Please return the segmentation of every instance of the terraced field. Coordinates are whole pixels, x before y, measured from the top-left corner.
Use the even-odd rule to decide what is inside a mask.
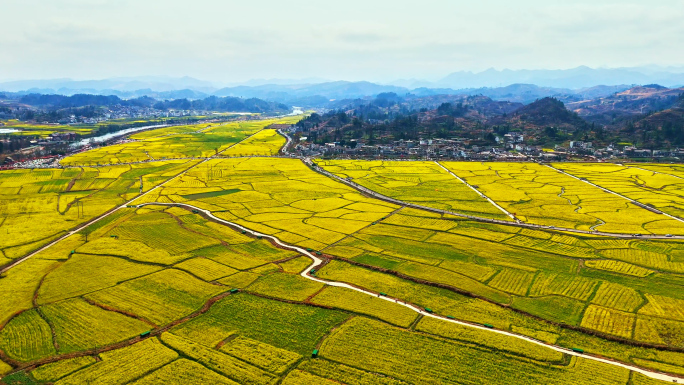
[[[684,175],[679,165],[635,165],[591,164],[581,163],[565,164],[559,163],[552,166],[571,174],[645,205],[680,218],[684,218],[684,199],[681,194],[684,189]],[[658,231],[669,230],[669,223],[654,222],[649,224],[645,227],[653,232]]]
[[[524,222],[585,230],[597,230],[602,232],[625,233],[684,234],[684,223],[635,205],[623,198],[609,193],[575,178],[560,173],[551,168],[534,163],[466,162],[444,162],[443,165],[503,207]],[[566,163],[562,165],[572,174],[579,165]],[[654,200],[658,195],[650,195]]]
[[[513,222],[495,224],[399,206],[365,196],[348,186],[311,170],[301,159],[239,157],[247,153],[269,155],[285,141],[264,129],[216,158],[199,163],[168,162],[170,168],[184,166],[179,177],[8,270],[0,279],[0,375],[5,383],[106,384],[338,384],[375,384],[392,385],[444,383],[652,384],[684,376],[684,294],[681,289],[684,267],[681,239],[640,240],[524,228]],[[435,163],[340,162],[346,172],[358,167],[369,175],[367,188],[382,188],[385,195],[471,214],[488,210],[492,218],[502,212]],[[227,129],[207,126],[166,128],[139,134],[138,140],[151,142]],[[83,167],[82,172],[129,169],[111,177],[116,180],[136,168],[131,165]],[[160,169],[145,176],[151,180],[167,181],[170,171]],[[50,183],[39,194],[60,194],[60,183]],[[510,179],[522,178],[529,171],[518,168]],[[244,226],[247,231],[226,225],[216,217]],[[137,205],[153,202],[188,206]],[[129,184],[126,198],[137,194]],[[277,237],[279,244],[270,242],[268,234]],[[570,214],[560,221],[576,221]],[[81,177],[67,183],[76,187]]]
[[[267,156],[278,155],[281,148],[286,144],[286,139],[282,136],[274,129],[264,129],[239,144],[228,149],[220,155],[225,156]],[[287,123],[285,120],[283,124]]]
[[[105,147],[81,153],[68,157],[61,161],[61,165],[85,165],[89,166],[107,164],[114,164],[177,158],[214,156],[268,126],[275,123],[284,124],[296,122],[296,118],[283,118],[281,119],[263,120],[217,124],[202,124],[186,126],[164,128],[136,134],[130,137],[135,141]]]
[[[680,336],[684,326],[678,312],[662,311],[657,314],[667,327],[649,328],[653,334],[649,335],[637,325],[645,324],[650,316],[645,305],[651,295],[662,295],[677,303],[683,299],[680,286],[682,264],[668,261],[668,256],[677,254],[684,246],[682,242],[625,240],[619,242],[599,237],[584,237],[473,222],[421,216],[415,211],[403,210],[376,225],[366,228],[322,251],[342,259],[329,264],[319,272],[320,276],[333,280],[347,282],[404,299],[409,295],[411,283],[357,266],[349,265],[346,261],[372,269],[395,272],[415,282],[427,282],[445,285],[553,322],[578,326],[608,335],[656,344],[680,343],[667,329]],[[439,294],[419,294],[410,301],[446,314],[458,311],[457,317],[484,322],[482,316],[461,304],[430,300]],[[515,331],[516,324],[503,323],[502,327]],[[487,318],[487,322],[497,324],[497,318]],[[611,324],[610,328],[601,327],[603,321]]]
[[[83,167],[60,169],[23,170],[0,171],[0,266],[1,266],[36,249],[76,227],[132,199],[139,194],[141,177],[144,192],[163,182],[194,165],[197,161],[180,160],[173,161],[103,167],[98,168]]]
[[[0,123],[3,123],[3,128],[7,128],[19,130],[8,134],[12,136],[33,136],[48,137],[50,134],[64,132],[73,132],[79,135],[87,135],[92,133],[96,127],[83,125],[82,126],[64,125],[40,124],[30,124],[14,119],[7,120],[0,120]]]
[[[304,163],[297,159],[255,158],[238,158],[240,159],[211,160],[191,170],[154,193],[146,196],[134,203],[159,202],[171,202],[188,203],[214,212],[218,217],[238,223],[255,230],[276,236],[286,242],[314,249],[322,249],[373,223],[386,217],[399,208],[395,205],[365,197],[353,189],[310,170]]]
[[[464,214],[496,219],[511,220],[508,216],[485,199],[478,193],[461,181],[455,178],[434,162],[424,161],[407,162],[397,161],[326,160],[318,160],[317,164],[326,170],[386,196],[404,201]]]

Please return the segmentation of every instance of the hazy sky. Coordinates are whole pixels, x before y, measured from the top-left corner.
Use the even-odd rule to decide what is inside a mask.
[[[82,79],[145,75],[191,76],[202,79],[228,82],[259,78],[296,78],[317,77],[331,79],[387,81],[402,78],[436,79],[458,70],[565,68],[587,65],[593,67],[618,67],[650,64],[684,66],[684,0],[635,1],[569,0],[464,1],[448,0],[347,0],[343,1],[269,0],[1,0],[3,17],[0,33],[0,80],[37,79],[67,77]]]

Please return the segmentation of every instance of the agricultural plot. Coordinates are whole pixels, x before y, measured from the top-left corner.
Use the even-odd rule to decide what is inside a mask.
[[[658,234],[673,233],[684,233],[684,224],[632,204],[622,198],[603,191],[582,181],[560,173],[548,167],[533,163],[509,163],[491,162],[487,163],[465,162],[444,162],[444,166],[499,204],[522,221],[534,224],[608,232],[625,233],[654,233]],[[571,167],[569,163],[564,163],[563,167]]]
[[[82,168],[0,171],[0,266],[34,250],[65,233],[72,228],[112,209],[135,197],[139,193],[141,176],[145,192],[196,163],[185,161],[171,161],[169,162],[155,162],[130,166],[126,165],[102,168]]]
[[[60,353],[77,351],[130,338],[157,325],[165,325],[199,310],[208,300],[235,287],[203,282],[237,274],[254,275],[258,279],[258,274],[242,272],[213,260],[213,258],[242,266],[250,259],[258,265],[295,256],[292,252],[274,248],[265,240],[255,240],[237,233],[224,237],[203,219],[187,212],[186,216],[193,218],[194,231],[188,230],[163,209],[121,209],[121,215],[113,215],[90,232],[88,242],[80,235],[68,239],[10,270],[2,280],[0,306],[2,321],[0,331],[0,348],[15,360],[26,362]],[[219,237],[238,249],[234,254],[214,251],[204,255],[205,251],[220,248],[230,249],[215,238]],[[148,233],[155,225],[164,228],[163,232]],[[252,254],[261,255],[265,260],[256,259]],[[167,208],[173,213],[180,214],[177,209]],[[197,230],[204,230],[210,235],[204,235]],[[283,288],[282,293],[290,294]]]
[[[156,325],[164,325],[198,310],[208,299],[228,290],[228,288],[205,283],[182,271],[173,269],[167,269],[144,277],[124,282],[116,286],[87,295],[87,299],[100,305],[140,317]]]
[[[198,257],[196,258],[188,259],[175,266],[178,268],[184,270],[206,281],[212,281],[237,273],[237,270],[204,257]]]
[[[220,348],[221,352],[235,357],[269,372],[276,374],[282,374],[300,360],[302,356],[298,354],[266,344],[241,336],[232,340]]]
[[[275,376],[252,365],[246,363],[231,356],[218,351],[212,348],[206,347],[170,333],[164,333],[161,337],[162,342],[166,345],[179,352],[183,355],[193,359],[204,366],[223,375],[240,384],[255,385],[260,385],[273,384],[278,380]]]
[[[315,375],[321,378],[325,378],[345,383],[351,385],[406,385],[407,383],[378,373],[365,371],[323,359],[318,359],[314,360],[308,360],[299,365],[298,369]]]
[[[545,332],[555,332],[557,328],[533,320],[491,303],[478,299],[464,296],[449,290],[416,283],[390,275],[362,268],[337,261],[333,261],[317,272],[318,277],[335,281],[345,282],[377,292],[386,293],[389,297],[398,298],[422,308],[429,308],[438,314],[454,316],[459,319],[479,323],[489,323],[501,329],[514,330],[514,328],[529,329]]]
[[[510,220],[509,217],[464,183],[455,178],[434,162],[367,161],[349,160],[316,160],[317,164],[328,171],[381,194],[400,200],[468,215],[505,220]]]
[[[373,226],[325,250],[326,253],[349,259],[354,262],[403,274],[419,282],[445,284],[554,322],[562,322],[625,338],[675,343],[676,339],[668,339],[665,327],[651,328],[646,320],[641,321],[641,330],[650,329],[656,334],[650,337],[641,332],[634,335],[636,311],[646,303],[657,300],[652,294],[661,295],[671,303],[681,296],[676,279],[668,274],[653,274],[653,270],[633,264],[607,258],[630,259],[631,262],[652,268],[678,266],[670,261],[668,265],[657,264],[658,259],[637,258],[646,253],[645,248],[669,253],[682,246],[677,242],[631,241],[625,244],[599,243],[600,238],[591,238],[585,242],[578,237],[540,232],[534,233],[527,232],[526,239],[553,238],[553,247],[540,247],[535,243],[498,243],[481,239],[490,235],[486,232],[473,231],[475,238],[465,236],[467,230],[458,233],[418,230],[411,234],[398,224],[412,222],[403,220],[404,215],[398,214],[391,218],[392,226]],[[393,277],[334,261],[318,272],[319,277],[350,283],[434,309],[442,314],[449,314],[478,323],[499,322],[485,312],[475,311],[463,315],[463,305],[450,304],[445,299],[436,303],[420,291],[437,289],[421,288]],[[667,327],[677,329],[681,321],[677,311],[659,311],[658,316],[670,320]],[[624,319],[619,330],[605,327],[615,318]],[[595,307],[586,314],[585,309],[595,305],[608,309],[594,314]],[[466,226],[475,226],[459,220],[456,229]],[[503,323],[502,327],[514,329],[515,324]],[[578,258],[591,257],[581,265]],[[606,250],[607,246],[618,247]],[[424,240],[418,242],[410,238]]]
[[[178,358],[178,354],[165,346],[157,339],[148,339],[128,347],[100,354],[101,361],[87,367],[57,381],[54,385],[99,384],[105,385],[116,384],[125,384],[147,373],[162,367]]]
[[[11,136],[38,136],[45,138],[54,133],[67,132],[73,132],[79,135],[87,135],[92,134],[96,127],[84,125],[75,125],[41,124],[26,123],[15,119],[10,119],[6,120],[1,120],[0,123],[3,123],[3,128],[7,128],[19,130],[20,131],[8,133]]]
[[[149,325],[136,319],[92,305],[81,299],[71,299],[57,303],[43,306],[39,309],[54,328],[56,345],[59,345],[59,353],[68,353],[111,344],[133,337],[149,329]]]
[[[346,319],[348,315],[340,312],[301,305],[296,305],[244,294],[240,294],[227,297],[218,302],[207,312],[198,317],[171,330],[173,334],[186,338],[206,346],[213,347],[230,336],[237,334],[260,342],[303,355],[308,355],[316,345],[317,341],[336,325]]]
[[[264,233],[275,235],[284,241],[308,248],[319,249],[341,240],[347,236],[389,215],[399,207],[394,205],[367,198],[343,184],[332,180],[311,170],[298,159],[250,158],[237,158],[206,162],[167,184],[155,195],[150,194],[138,202],[185,202],[212,211],[219,217]],[[197,195],[222,190],[239,190],[228,194],[217,194],[213,196]]]
[[[158,249],[165,250],[172,255],[178,255],[194,251],[195,250],[218,245],[222,243],[218,239],[195,233],[186,229],[180,224],[169,214],[159,211],[154,211],[138,215],[121,224],[111,231],[111,235],[117,237],[122,240],[140,242],[153,249]]]
[[[59,361],[41,366],[31,372],[31,375],[37,380],[43,382],[54,382],[72,373],[96,362],[95,358],[91,356],[83,356]]]
[[[23,311],[35,307],[33,302],[36,290],[40,285],[42,278],[55,267],[59,263],[52,260],[39,258],[46,254],[41,252],[38,256],[16,266],[4,274],[0,286],[0,326],[4,325],[13,317]]]
[[[135,141],[95,149],[70,156],[61,161],[61,165],[78,166],[86,166],[116,164],[155,160],[195,157],[207,157],[216,155],[269,125],[276,123],[295,123],[297,118],[284,118],[267,120],[232,122],[220,125],[214,124],[210,125],[204,124],[165,128],[140,133],[130,136]]]
[[[206,384],[229,385],[235,385],[239,384],[215,372],[196,362],[185,359],[179,359],[157,370],[134,382],[131,384],[142,385],[164,384],[173,385],[201,385]]]
[[[423,317],[414,330],[443,337],[465,344],[470,344],[483,347],[489,349],[494,349],[511,354],[530,358],[534,360],[556,363],[561,363],[564,357],[562,353],[553,350],[533,343],[521,340],[512,341],[510,338],[503,335],[484,332],[481,330],[456,324],[448,323],[432,318]]]
[[[582,326],[609,334],[625,338],[631,338],[633,334],[634,326],[636,319],[636,315],[594,305],[590,305],[585,311],[582,321]]]
[[[303,257],[298,257],[278,264],[285,272],[290,273],[298,274],[313,263],[309,258],[301,256]]]
[[[282,384],[287,385],[305,385],[312,384],[333,385],[338,384],[338,382],[320,377],[307,372],[296,369],[289,373],[289,375],[283,380]]]
[[[20,361],[30,361],[55,354],[56,350],[53,344],[52,335],[50,326],[35,309],[31,309],[20,314],[12,319],[0,332],[0,348],[11,358]]]
[[[495,351],[485,348],[476,348],[451,341],[447,341],[388,326],[378,322],[356,317],[337,330],[321,345],[321,356],[337,362],[365,370],[379,372],[394,378],[412,383],[431,384],[439,384],[463,381],[464,378],[476,378],[483,383],[492,383],[527,384],[531,383],[562,384],[588,383],[597,384],[626,384],[629,378],[629,370],[578,358],[572,358],[570,365],[540,365],[536,362],[499,354]]]
[[[312,281],[304,278],[299,275],[282,273],[268,274],[260,278],[246,289],[247,291],[268,296],[294,301],[303,301],[315,294],[323,288],[324,284]]]
[[[352,290],[344,288],[330,286],[313,298],[310,302],[362,314],[373,317],[398,326],[407,327],[415,320],[417,316],[416,312],[405,307],[391,302]]]
[[[60,300],[77,297],[91,292],[113,286],[120,282],[151,273],[160,269],[158,266],[142,265],[120,258],[107,256],[96,256],[81,254],[74,254],[60,266],[49,273],[45,278],[38,292],[36,303],[41,304],[56,302]]]
[[[274,129],[264,129],[222,153],[221,156],[227,156],[231,157],[238,156],[269,156],[278,155],[281,149],[286,143],[286,139],[282,136]]]
[[[681,194],[684,190],[684,175],[680,167],[676,165],[625,165],[586,163],[557,163],[552,166],[602,187],[615,192],[644,205],[681,218],[684,217],[684,198]],[[654,231],[681,227],[684,223],[677,226],[665,220],[670,218],[663,218],[663,221],[651,223],[647,227]]]

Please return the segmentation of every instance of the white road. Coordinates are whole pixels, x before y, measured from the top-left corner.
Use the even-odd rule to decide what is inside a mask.
[[[117,211],[128,206],[132,202],[162,187],[173,180],[181,176],[191,169],[196,167],[212,159],[223,152],[247,140],[262,130],[260,130],[249,136],[219,152],[212,157],[200,158],[180,158],[192,160],[201,159],[204,160],[182,171],[178,174],[162,183],[115,208],[79,226],[68,232],[64,235],[49,243],[37,250],[29,254],[15,260],[11,263],[5,266],[0,269],[0,274],[4,273],[14,267],[41,252],[49,248],[72,235],[77,233],[86,227],[91,225],[111,215]],[[163,160],[155,160],[158,161],[165,161],[171,159],[165,159]],[[133,162],[136,163],[145,163],[143,162]]]
[[[577,352],[570,349],[549,344],[530,337],[496,329],[491,329],[484,326],[452,319],[429,312],[415,305],[406,303],[397,299],[359,288],[345,283],[325,280],[315,277],[310,274],[311,269],[321,265],[323,261],[315,255],[304,248],[284,243],[276,237],[258,232],[232,222],[216,217],[208,210],[184,203],[143,203],[138,206],[152,205],[184,207],[196,210],[215,221],[257,237],[271,240],[282,248],[294,251],[306,256],[312,260],[312,264],[300,274],[304,278],[331,286],[346,288],[393,303],[406,307],[424,316],[464,326],[478,329],[482,331],[500,334],[519,339],[563,353],[596,361],[634,371],[655,379],[672,382],[684,381],[684,377],[677,377],[672,375],[656,372],[620,362]]]
[[[287,244],[276,237],[251,230],[240,225],[214,216],[210,211],[184,203],[144,203],[137,206],[156,205],[186,207],[200,212],[215,221],[256,236],[271,240],[278,245],[286,249],[292,250],[306,256],[312,260],[312,264],[301,273],[302,277],[331,286],[342,287],[379,298],[408,308],[426,317],[430,317],[444,321],[524,340],[563,353],[620,367],[640,373],[651,378],[675,383],[684,380],[684,378],[652,371],[620,362],[576,352],[569,349],[548,344],[533,338],[501,330],[492,329],[479,325],[452,319],[431,313],[415,305],[406,303],[400,300],[369,291],[341,282],[328,281],[309,275],[310,270],[322,264],[322,260],[303,248]],[[137,200],[154,191],[181,176],[189,170],[214,158],[209,156],[202,161],[129,201],[96,218],[77,227],[63,236],[32,253],[3,268],[0,273],[3,273],[22,262],[88,226],[107,217],[115,212],[132,204]],[[401,205],[437,212],[441,212],[477,220],[523,227],[549,228],[546,226],[531,225],[479,218],[399,201],[382,195],[339,177],[320,168],[314,167],[320,172],[375,197]],[[566,229],[554,228],[555,230],[603,235],[615,237],[632,237],[632,235],[591,232],[572,229]],[[217,155],[257,134],[256,133],[233,145],[216,154]],[[311,159],[302,159],[306,163],[311,164]],[[659,236],[651,236],[648,238],[656,238]]]
[[[673,236],[650,234],[645,234],[637,237],[633,234],[621,233],[613,233],[583,230],[551,226],[532,224],[518,221],[514,222],[473,216],[430,207],[398,200],[381,194],[329,172],[318,166],[312,166],[313,162],[308,158],[304,158],[303,161],[314,168],[314,170],[326,176],[330,177],[372,197],[388,202],[403,206],[415,208],[422,210],[451,215],[476,221],[511,226],[536,229],[544,229],[548,230],[582,234],[606,236],[607,237],[637,239],[684,239],[684,235],[671,235]]]
[[[493,205],[516,222],[520,222],[518,218],[517,218],[511,213],[506,210],[484,194],[451,171],[437,161],[433,162],[443,169],[455,178],[457,179],[474,191],[479,195],[489,201]]]
[[[573,178],[582,182],[586,183],[603,191],[619,197],[624,199],[630,202],[636,206],[668,217],[677,221],[684,223],[684,220],[682,219],[666,213],[654,208],[643,208],[644,205],[628,197],[603,187],[595,184],[585,179],[583,179],[547,164],[545,166],[565,175]]]

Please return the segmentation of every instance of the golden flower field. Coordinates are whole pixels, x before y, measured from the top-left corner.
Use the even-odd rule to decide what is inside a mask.
[[[0,171],[0,377],[5,384],[384,384],[648,384],[684,382],[684,237],[679,190],[684,170],[672,165],[553,164],[404,161],[314,160],[322,168],[350,181],[346,184],[320,172],[303,159],[277,156],[286,140],[269,125],[294,123],[297,118],[171,127],[136,134],[126,143],[83,152],[62,160],[63,168]],[[354,183],[401,202],[384,200],[354,188]],[[631,200],[654,207],[672,217],[635,205]],[[427,206],[436,210],[418,209],[407,204]]]

